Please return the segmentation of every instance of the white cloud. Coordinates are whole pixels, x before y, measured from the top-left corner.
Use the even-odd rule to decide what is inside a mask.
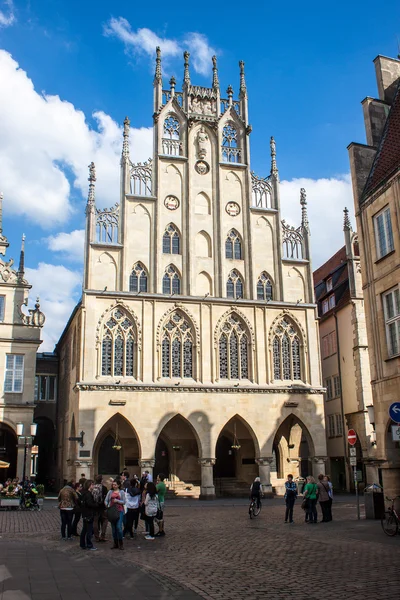
[[[334,254],[344,245],[343,224],[343,208],[348,207],[353,228],[356,229],[353,206],[353,199],[350,175],[346,174],[332,178],[311,179],[307,178],[301,178],[281,182],[281,213],[283,218],[292,225],[298,226],[301,221],[300,188],[305,187],[307,194],[308,217],[310,225],[311,237],[312,266],[314,270],[320,266]]]
[[[99,206],[112,205],[119,199],[119,161],[122,145],[122,128],[108,115],[100,111],[94,112],[93,116],[97,124],[97,129],[90,128],[83,112],[76,109],[73,104],[53,95],[38,94],[27,74],[7,52],[0,50],[0,140],[0,185],[4,195],[5,208],[9,213],[24,215],[44,227],[65,223],[76,209],[71,200],[71,186],[63,168],[67,166],[72,174],[73,186],[86,198],[87,190],[88,164],[93,160],[96,165],[97,180],[96,197]],[[152,153],[152,131],[149,127],[131,131],[132,147],[132,160],[146,160]]]
[[[46,240],[49,249],[53,251],[62,253],[62,256],[72,261],[83,262],[84,242],[84,238],[85,230],[75,230],[69,233],[61,232],[53,236],[49,236]]]
[[[34,302],[39,295],[41,308],[45,315],[46,321],[42,331],[42,336],[43,342],[40,347],[40,351],[52,351],[66,325],[72,311],[80,297],[82,282],[82,276],[81,272],[71,270],[61,265],[53,265],[41,262],[36,269],[27,268],[25,273],[27,280],[33,285],[30,295],[30,303]]]
[[[127,50],[131,51],[137,55],[146,55],[150,57],[152,65],[154,64],[155,56],[155,52],[157,45],[161,48],[163,60],[182,55],[184,50],[191,50],[191,59],[194,70],[198,73],[205,75],[211,72],[211,57],[217,52],[209,45],[207,37],[203,34],[194,32],[187,33],[181,42],[179,42],[173,39],[161,38],[151,30],[147,28],[140,28],[136,31],[132,30],[130,23],[123,17],[111,18],[108,23],[104,26],[104,34],[107,36],[114,36],[124,43]]]
[[[0,10],[0,28],[4,27],[8,27],[12,25],[13,25],[16,20],[16,18],[14,12],[14,8],[13,1],[11,0],[4,0],[2,5],[6,5],[8,11]]]

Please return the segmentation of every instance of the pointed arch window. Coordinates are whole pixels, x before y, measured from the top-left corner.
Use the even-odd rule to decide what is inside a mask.
[[[240,275],[236,270],[232,270],[228,276],[227,285],[227,298],[243,298],[243,282]]]
[[[181,284],[180,277],[177,271],[173,265],[169,265],[166,270],[163,279],[163,284],[162,288],[163,290],[163,294],[181,294]]]
[[[164,122],[163,129],[163,137],[162,141],[163,153],[168,155],[177,156],[181,154],[182,145],[180,141],[180,124],[178,120],[174,114],[169,114],[166,118]]]
[[[180,254],[180,235],[178,230],[176,226],[172,224],[169,224],[166,229],[163,236],[163,254]]]
[[[131,273],[129,281],[129,292],[147,292],[148,279],[146,270],[142,263],[138,262],[134,266]]]
[[[222,160],[226,162],[241,163],[241,152],[238,146],[238,136],[237,131],[233,123],[229,121],[224,127],[222,133],[222,149],[221,147]]]
[[[218,355],[219,357],[219,375],[220,379],[249,379],[249,355],[248,350],[249,338],[242,323],[239,318],[231,314],[222,327],[219,339]]]
[[[287,319],[283,319],[275,328],[272,346],[273,358],[273,374],[275,380],[301,380],[301,359],[300,350],[301,346],[300,339],[293,325]]]
[[[136,327],[130,318],[120,309],[116,308],[112,313],[110,317],[103,327],[101,359],[101,375],[106,376],[136,377],[136,357],[137,353],[136,334]]]
[[[235,259],[240,260],[243,258],[242,249],[242,244],[241,239],[238,232],[233,228],[229,233],[226,240],[225,245],[225,254],[227,259]]]
[[[257,287],[257,300],[263,300],[268,301],[273,299],[272,283],[267,273],[263,272],[258,278]]]
[[[180,312],[174,311],[169,317],[163,327],[161,347],[162,347],[162,360],[161,371],[163,377],[193,378],[193,342],[194,338],[192,328],[188,320]]]

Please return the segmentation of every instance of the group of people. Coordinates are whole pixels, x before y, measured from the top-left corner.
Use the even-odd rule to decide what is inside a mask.
[[[318,521],[317,502],[319,502],[321,510],[322,518],[319,522],[327,522],[332,521],[333,486],[328,475],[319,474],[317,483],[313,476],[308,476],[302,490],[303,496],[302,508],[305,510],[305,522],[311,524],[316,524]],[[294,505],[298,495],[297,483],[293,480],[293,475],[289,474],[285,483],[285,500],[286,506],[285,519],[285,523],[293,523],[293,513]]]
[[[60,490],[58,498],[61,521],[61,536],[63,540],[71,540],[74,535],[80,538],[80,548],[88,550],[96,550],[93,541],[93,535],[96,542],[107,542],[106,535],[108,522],[111,526],[113,542],[112,549],[124,549],[123,540],[128,537],[132,539],[138,530],[139,518],[145,521],[145,540],[151,540],[165,535],[164,526],[164,507],[166,490],[165,477],[162,473],[158,475],[156,485],[152,480],[151,474],[146,470],[140,479],[135,475],[131,478],[126,470],[112,480],[110,490],[104,485],[102,475],[97,475],[94,481],[82,476],[78,483],[69,482]],[[78,534],[78,523],[82,518],[82,525],[80,534]],[[158,531],[155,535],[155,521],[158,526]]]

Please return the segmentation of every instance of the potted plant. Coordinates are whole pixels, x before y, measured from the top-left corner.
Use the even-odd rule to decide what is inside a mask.
[[[39,484],[35,486],[38,493],[38,502],[39,506],[43,507],[44,498],[45,492],[44,486],[43,484]]]
[[[3,488],[3,493],[1,499],[1,507],[8,508],[18,508],[20,504],[19,492],[15,493],[15,486],[10,483],[5,490],[5,495]]]

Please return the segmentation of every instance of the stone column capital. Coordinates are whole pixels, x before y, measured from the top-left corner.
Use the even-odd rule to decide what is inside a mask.
[[[271,466],[272,463],[274,459],[272,458],[274,457],[260,457],[255,459],[256,464],[257,464],[260,466]]]
[[[216,461],[216,459],[214,458],[200,458],[199,457],[198,462],[201,466],[207,467],[205,466],[211,466],[215,465]]]
[[[140,460],[139,461],[139,466],[142,468],[154,468],[155,463],[155,459],[142,459]]]
[[[313,461],[318,464],[325,463],[325,461],[329,458],[326,456],[316,456],[312,458]]]

